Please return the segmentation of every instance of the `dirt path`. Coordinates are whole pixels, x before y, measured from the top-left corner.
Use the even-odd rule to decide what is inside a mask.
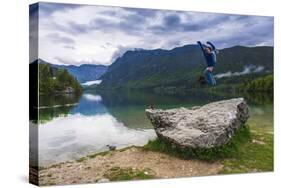
[[[108,181],[111,175],[115,170],[119,170],[118,173],[122,173],[122,169],[130,169],[130,173],[135,172],[141,172],[142,176],[153,178],[172,178],[177,177],[200,176],[217,174],[223,167],[219,162],[209,163],[196,160],[183,160],[161,153],[150,151],[146,151],[141,148],[132,147],[124,150],[112,151],[103,155],[99,155],[92,157],[87,157],[77,161],[61,163],[42,170],[40,170],[40,185],[68,184],[102,182]],[[143,179],[141,178],[131,178],[134,179]]]

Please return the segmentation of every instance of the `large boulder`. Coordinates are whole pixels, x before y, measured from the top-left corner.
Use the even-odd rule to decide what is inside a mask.
[[[155,130],[158,137],[167,141],[181,148],[211,148],[223,145],[227,143],[235,133],[235,131],[243,126],[249,117],[249,109],[246,101],[242,98],[233,98],[235,99],[225,100],[210,103],[200,107],[194,107],[190,109],[184,108],[179,108],[166,110],[156,109],[146,109],[146,115],[150,120]]]

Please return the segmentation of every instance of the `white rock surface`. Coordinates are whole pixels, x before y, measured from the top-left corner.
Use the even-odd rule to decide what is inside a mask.
[[[220,101],[207,104],[203,106],[189,109],[185,108],[179,108],[166,110],[156,109],[146,109],[146,114],[152,123],[158,137],[174,144],[182,148],[210,148],[223,145],[227,143],[235,133],[236,130],[243,126],[249,117],[249,109],[246,101],[242,98],[235,98],[233,99]]]

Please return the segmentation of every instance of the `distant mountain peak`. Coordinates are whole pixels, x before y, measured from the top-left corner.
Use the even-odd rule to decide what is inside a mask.
[[[74,65],[61,65],[53,64],[44,60],[40,58],[31,63],[45,64],[49,64],[52,68],[61,68],[65,69],[76,78],[77,78],[80,83],[84,83],[84,82],[96,80],[100,78],[107,70],[107,66],[103,65],[86,64],[78,65],[80,66]]]

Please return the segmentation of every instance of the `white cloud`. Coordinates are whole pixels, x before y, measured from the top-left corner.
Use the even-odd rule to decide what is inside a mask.
[[[98,85],[103,81],[101,80],[95,80],[91,81],[88,81],[84,83],[81,84],[84,86],[89,86],[94,85]]]
[[[110,65],[115,60],[118,55],[122,55],[124,49],[133,49],[137,48],[150,49],[160,48],[171,49],[180,45],[193,44],[198,40],[207,41],[212,41],[220,48],[228,47],[236,45],[273,45],[273,19],[269,17],[246,16],[206,13],[158,10],[140,9],[134,9],[115,7],[91,6],[77,6],[68,7],[57,4],[54,4],[45,10],[43,5],[40,10],[39,33],[39,57],[52,63],[59,64],[63,63],[58,59],[64,59],[65,64],[78,64],[82,62],[90,62],[98,64]],[[53,9],[53,12],[46,12]]]
[[[253,66],[245,66],[243,71],[239,72],[233,72],[229,71],[225,73],[221,73],[214,76],[217,78],[230,77],[234,76],[247,75],[245,74],[256,73],[261,72],[265,69],[264,68],[263,66],[257,66],[251,65]]]

